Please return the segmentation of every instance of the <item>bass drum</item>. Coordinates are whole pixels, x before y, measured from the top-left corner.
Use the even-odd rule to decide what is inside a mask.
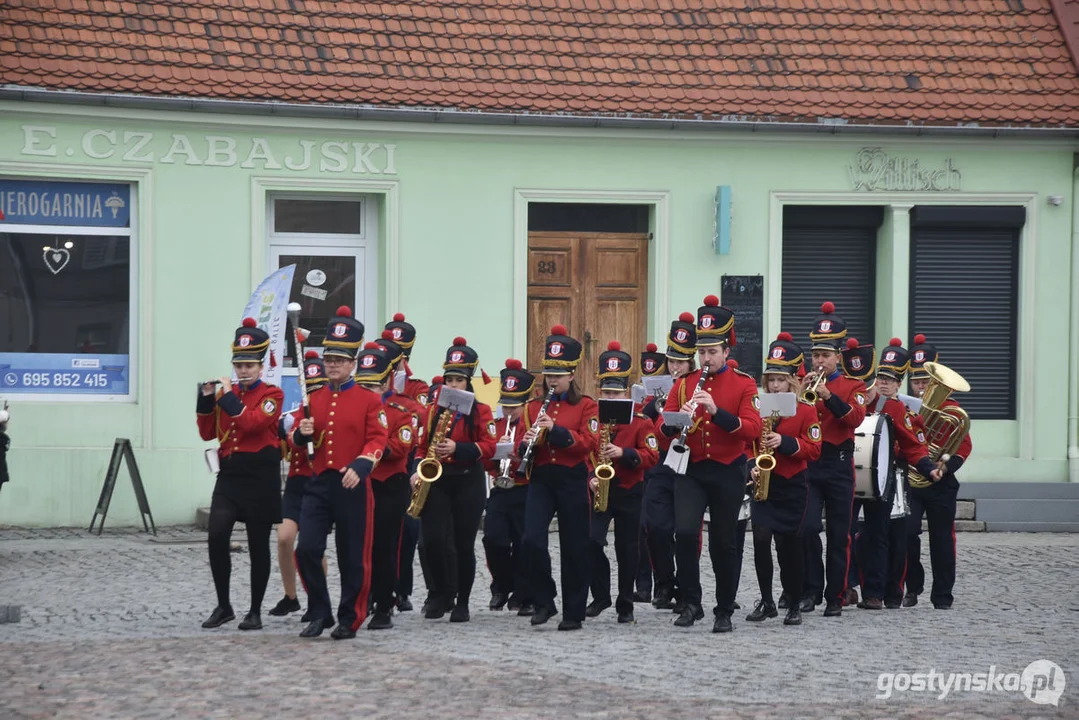
[[[879,501],[888,499],[895,480],[895,461],[891,419],[888,415],[882,413],[866,417],[855,432],[855,445],[853,454],[855,477],[855,497],[864,500]]]

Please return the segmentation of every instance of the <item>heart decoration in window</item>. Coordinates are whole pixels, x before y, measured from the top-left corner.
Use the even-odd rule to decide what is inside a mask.
[[[64,269],[69,262],[71,257],[69,250],[62,248],[46,248],[43,253],[43,259],[47,268],[55,275]]]

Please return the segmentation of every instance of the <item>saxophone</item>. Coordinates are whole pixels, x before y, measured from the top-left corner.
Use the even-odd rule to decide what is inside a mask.
[[[610,442],[613,423],[604,423],[600,430],[598,459],[602,462],[594,468],[594,475],[597,480],[597,486],[595,492],[593,510],[599,514],[607,511],[611,481],[615,475],[615,471],[609,459],[605,456],[603,451]]]
[[[762,502],[768,499],[770,484],[770,476],[776,465],[776,460],[774,456],[774,450],[766,447],[764,441],[765,436],[773,432],[774,425],[778,422],[779,413],[775,412],[768,417],[763,419],[760,446],[760,454],[755,457],[755,465],[759,472],[755,485],[753,499],[758,502]]]
[[[419,518],[423,510],[430,491],[430,485],[442,476],[442,464],[437,458],[435,448],[444,440],[453,417],[453,413],[447,409],[440,418],[434,433],[431,438],[427,455],[417,466],[417,473],[422,481],[412,490],[411,501],[406,513],[411,517]]]

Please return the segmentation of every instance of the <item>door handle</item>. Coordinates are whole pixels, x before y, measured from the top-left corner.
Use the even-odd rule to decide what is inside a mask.
[[[586,356],[590,359],[592,354],[591,353],[591,348],[593,340],[592,334],[587,329],[584,333],[585,350]]]

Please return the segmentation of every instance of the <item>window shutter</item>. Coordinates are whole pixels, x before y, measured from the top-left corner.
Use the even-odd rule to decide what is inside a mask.
[[[993,228],[949,227],[944,222],[928,226],[912,227],[909,329],[911,337],[920,332],[938,349],[942,363],[960,373],[971,384],[971,391],[955,397],[973,419],[1014,419],[1016,415],[1016,370],[1019,245],[1018,228]]]

